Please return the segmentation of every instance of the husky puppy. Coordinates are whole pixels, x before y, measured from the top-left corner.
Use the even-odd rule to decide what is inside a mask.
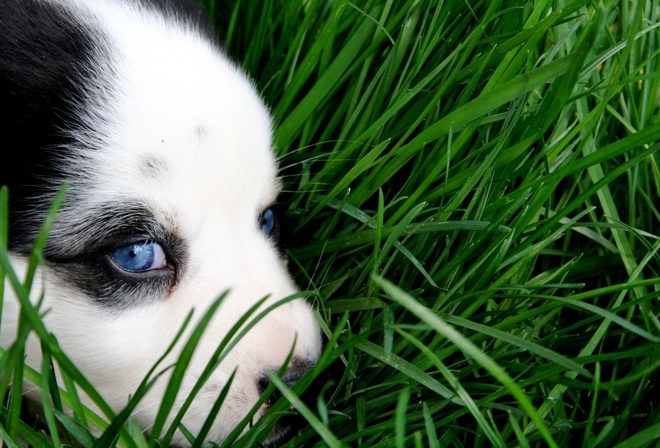
[[[0,129],[4,143],[0,182],[10,187],[10,259],[17,272],[25,272],[29,251],[48,207],[62,183],[68,183],[68,192],[49,237],[34,293],[35,301],[42,292],[46,324],[64,350],[116,412],[122,409],[145,375],[168,347],[191,308],[198,318],[222,292],[229,291],[196,349],[170,418],[176,413],[223,337],[248,309],[268,295],[263,308],[297,291],[277,247],[278,221],[273,209],[280,185],[271,144],[271,118],[247,76],[223,54],[193,1],[155,0],[1,0],[0,7]],[[266,371],[278,371],[293,352],[285,378],[291,385],[317,361],[321,346],[319,328],[310,307],[300,298],[276,308],[247,333],[206,382],[182,422],[195,435],[234,370],[236,375],[208,439],[221,443],[256,402],[265,385]],[[133,414],[147,432],[156,417],[168,376],[160,378]],[[0,339],[3,347],[9,347],[16,336],[19,306],[7,281]],[[27,364],[39,369],[42,359],[38,340],[30,335],[27,347]],[[162,365],[177,362],[175,352]],[[174,442],[186,444],[181,433]]]

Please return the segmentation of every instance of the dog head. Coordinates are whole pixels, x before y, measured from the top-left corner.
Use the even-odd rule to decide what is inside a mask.
[[[120,410],[152,366],[168,347],[191,309],[200,317],[222,292],[229,291],[195,351],[173,412],[180,406],[213,353],[232,326],[259,300],[268,296],[261,309],[297,292],[277,246],[278,220],[272,208],[280,187],[271,142],[271,121],[266,107],[247,78],[220,50],[198,21],[198,17],[170,2],[115,0],[9,0],[0,7],[0,72],[3,115],[13,117],[1,125],[6,141],[17,141],[7,154],[16,161],[0,168],[0,182],[10,185],[10,254],[17,269],[22,269],[41,220],[57,189],[66,181],[68,192],[49,237],[41,273],[46,325],[84,374],[115,409]],[[271,311],[242,338],[203,386],[182,422],[193,434],[198,431],[229,377],[236,372],[228,395],[209,435],[212,440],[222,441],[258,400],[267,371],[277,371],[292,352],[289,376],[293,381],[315,363],[320,351],[320,333],[310,306],[297,298]],[[147,430],[154,421],[167,380],[159,380],[133,414]],[[2,342],[5,347],[16,332],[17,304],[9,295],[3,315]],[[40,366],[39,343],[28,341],[28,364]],[[176,361],[176,349],[165,363]]]

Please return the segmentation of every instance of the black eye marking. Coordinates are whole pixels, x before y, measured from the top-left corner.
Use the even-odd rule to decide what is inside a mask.
[[[118,203],[108,204],[75,216],[50,239],[46,247],[46,260],[50,268],[59,271],[59,275],[85,292],[92,302],[108,310],[117,311],[151,304],[165,299],[185,273],[188,249],[185,242],[177,233],[172,223],[163,224],[145,204],[125,200]]]

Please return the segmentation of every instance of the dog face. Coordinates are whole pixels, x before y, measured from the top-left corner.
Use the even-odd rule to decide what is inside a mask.
[[[0,106],[10,119],[1,125],[6,141],[16,142],[0,170],[0,183],[10,184],[10,256],[18,273],[25,267],[27,253],[51,199],[64,181],[70,186],[49,239],[36,293],[44,291],[45,322],[65,351],[108,402],[119,411],[151,367],[164,352],[192,308],[198,318],[222,292],[230,290],[197,347],[174,408],[178,409],[224,336],[249,308],[267,295],[263,308],[296,291],[276,244],[278,221],[271,207],[280,189],[272,147],[270,115],[245,75],[226,58],[200,23],[194,7],[158,0],[6,0],[0,7]],[[288,376],[293,381],[313,365],[320,353],[320,333],[311,309],[301,298],[276,308],[246,334],[208,380],[182,421],[195,434],[235,368],[236,376],[209,437],[221,442],[257,401],[266,371],[278,370],[294,348]],[[146,430],[153,422],[168,379],[161,378],[133,414]],[[18,307],[10,291],[3,310],[2,343],[6,348],[15,336]],[[38,340],[28,340],[27,362],[37,368],[41,363]],[[176,350],[163,365],[176,361]]]

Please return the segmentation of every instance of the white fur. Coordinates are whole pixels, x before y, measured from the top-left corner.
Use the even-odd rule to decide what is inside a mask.
[[[118,80],[111,93],[101,89],[90,94],[96,100],[79,105],[88,131],[76,134],[77,150],[93,162],[69,160],[68,170],[77,182],[71,184],[71,200],[61,211],[50,239],[75,247],[79,242],[70,229],[85,212],[101,205],[136,200],[148,204],[161,224],[181,237],[187,245],[185,274],[167,294],[145,304],[114,312],[99,307],[82,291],[45,266],[41,271],[46,326],[55,334],[61,346],[116,411],[121,410],[142,379],[170,343],[191,308],[197,318],[224,291],[231,290],[202,339],[179,394],[176,411],[226,332],[258,300],[270,294],[266,306],[297,291],[275,247],[261,232],[255,216],[276,199],[279,187],[275,159],[271,150],[271,123],[269,114],[250,82],[226,57],[194,31],[177,26],[130,1],[51,0],[63,4],[84,20],[99,25],[108,39],[111,59],[97,68],[98,78]],[[244,338],[214,373],[185,416],[183,424],[196,434],[233,369],[239,369],[230,392],[209,437],[220,443],[251,408],[259,396],[256,381],[266,370],[281,367],[296,340],[294,355],[306,359],[317,360],[321,346],[319,330],[311,308],[300,298],[275,309]],[[163,377],[133,413],[146,430],[153,423],[168,377]],[[18,307],[8,283],[2,322],[2,346],[7,347],[15,336]],[[164,163],[163,176],[148,177],[140,170],[140,160],[154,154]],[[39,342],[31,336],[27,348],[27,363],[38,369],[41,361]],[[11,256],[17,272],[25,271],[25,258]],[[163,365],[177,361],[175,352]],[[185,443],[179,433],[174,442]]]

